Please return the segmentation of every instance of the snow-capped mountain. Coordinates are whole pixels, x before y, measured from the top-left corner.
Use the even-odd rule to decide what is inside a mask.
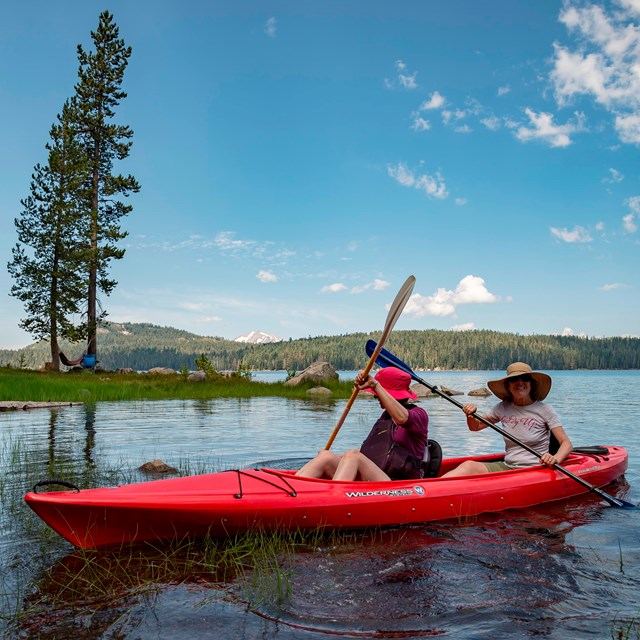
[[[242,335],[234,339],[235,342],[239,342],[257,344],[271,343],[278,342],[282,341],[282,338],[260,331],[253,331]]]

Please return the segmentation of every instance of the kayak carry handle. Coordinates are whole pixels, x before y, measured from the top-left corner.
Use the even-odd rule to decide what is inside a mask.
[[[75,485],[70,482],[61,479],[51,478],[49,479],[42,480],[35,484],[32,490],[35,493],[40,493],[38,489],[45,486],[57,485],[65,487],[79,493],[80,489]]]

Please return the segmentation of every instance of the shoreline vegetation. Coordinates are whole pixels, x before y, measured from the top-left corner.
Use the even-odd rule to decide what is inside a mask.
[[[298,386],[289,386],[281,382],[257,382],[242,376],[213,376],[205,381],[189,382],[184,374],[153,375],[147,374],[102,372],[56,373],[7,368],[0,368],[0,401],[25,405],[31,403],[89,403],[110,401],[182,399],[203,400],[218,398],[244,398],[266,396],[275,396],[296,399],[309,399],[307,392],[314,384],[302,384]],[[323,383],[332,392],[328,399],[344,399],[349,397],[353,388],[353,380]]]
[[[237,371],[240,367],[250,371],[302,370],[317,361],[328,361],[336,370],[350,371],[362,369],[367,360],[364,349],[367,339],[379,339],[379,332],[313,337],[269,343],[255,344],[198,335],[174,328],[142,323],[106,323],[98,330],[98,360],[101,368],[108,371],[123,369],[146,371],[155,367],[165,367],[177,370],[192,369],[195,359],[205,356],[216,371]],[[484,330],[458,331],[428,330],[396,330],[388,338],[385,347],[416,370],[504,370],[510,362],[525,361],[537,370],[573,370],[577,369],[608,370],[640,369],[640,337],[592,337],[549,335],[523,335]],[[0,349],[0,366],[22,369],[42,369],[50,358],[49,341],[42,341],[20,349]],[[60,341],[60,347],[71,360],[82,354],[83,345]]]

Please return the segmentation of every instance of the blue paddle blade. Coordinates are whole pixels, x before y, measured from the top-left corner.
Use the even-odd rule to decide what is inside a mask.
[[[401,369],[410,375],[415,379],[415,375],[411,368],[405,363],[385,349],[382,348],[376,359],[376,363],[383,368],[391,366]],[[365,347],[367,355],[372,356],[377,347],[377,343],[373,340],[368,340]]]

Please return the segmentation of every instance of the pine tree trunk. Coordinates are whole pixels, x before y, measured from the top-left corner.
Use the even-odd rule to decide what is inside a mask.
[[[93,193],[90,248],[89,282],[88,299],[87,322],[88,335],[87,354],[92,355],[97,355],[97,276],[98,254],[98,231],[97,233],[99,210],[98,212],[99,194],[99,174],[96,163],[94,165],[93,180]],[[99,153],[96,147],[95,155],[99,158]]]

